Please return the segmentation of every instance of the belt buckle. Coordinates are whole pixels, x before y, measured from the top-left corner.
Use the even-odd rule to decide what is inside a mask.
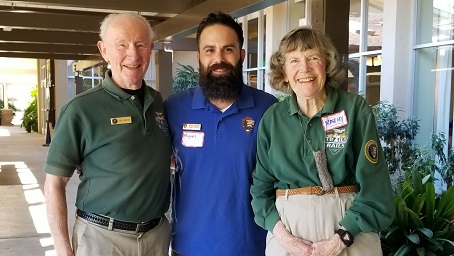
[[[318,195],[320,196],[325,194],[325,192],[321,186],[313,186],[312,193],[313,194]]]
[[[145,223],[143,222],[141,223],[137,223],[136,226],[135,232],[138,233],[139,233],[139,229],[145,225]]]

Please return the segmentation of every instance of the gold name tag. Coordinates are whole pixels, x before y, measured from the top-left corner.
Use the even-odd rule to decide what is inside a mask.
[[[183,130],[201,130],[201,124],[194,124],[184,123],[183,126]]]
[[[129,115],[129,117],[120,117],[110,118],[111,125],[128,124],[132,123],[132,119]]]

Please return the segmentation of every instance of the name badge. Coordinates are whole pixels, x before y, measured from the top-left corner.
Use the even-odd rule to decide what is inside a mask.
[[[188,147],[203,147],[204,143],[204,132],[199,132],[183,131],[182,136],[182,140],[181,142],[183,146]]]
[[[340,112],[329,115],[321,117],[321,121],[325,132],[338,128],[342,127],[347,125],[348,123],[347,117],[345,113],[345,109]]]
[[[132,119],[129,115],[128,117],[120,117],[110,118],[110,121],[111,125],[129,124],[132,123]]]
[[[183,130],[197,130],[197,131],[201,130],[201,124],[192,124],[184,123],[183,126]]]

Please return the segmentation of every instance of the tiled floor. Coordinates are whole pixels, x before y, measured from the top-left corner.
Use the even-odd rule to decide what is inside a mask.
[[[40,256],[55,255],[45,212],[43,189],[45,175],[42,170],[48,148],[44,146],[46,138],[43,134],[29,133],[17,126],[0,126],[0,256]],[[71,214],[74,210],[75,193],[77,186],[77,178],[73,177],[67,188],[68,209]],[[69,225],[71,228],[75,218],[70,214]]]

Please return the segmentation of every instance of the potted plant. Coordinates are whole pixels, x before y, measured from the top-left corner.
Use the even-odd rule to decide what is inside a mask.
[[[406,172],[406,177],[400,190],[394,197],[396,216],[390,227],[381,232],[381,238],[383,254],[397,256],[411,255],[446,256],[454,254],[454,226],[453,222],[454,216],[454,187],[450,187],[447,191],[439,195],[435,194],[435,188],[432,182],[430,173],[423,178],[418,170],[415,170]]]
[[[196,86],[199,80],[199,72],[189,65],[185,65],[178,63],[177,63],[179,66],[176,71],[175,77],[173,78],[172,85],[172,89],[173,93],[175,93]]]
[[[380,236],[384,255],[402,256],[407,255],[434,255],[441,256],[454,254],[454,189],[449,183],[453,174],[454,159],[451,148],[446,156],[445,152],[446,141],[443,134],[433,134],[430,141],[430,147],[418,147],[414,140],[419,130],[418,120],[410,118],[401,121],[397,116],[398,110],[392,105],[385,102],[379,102],[373,109],[377,125],[379,136],[381,140],[391,177],[395,177],[393,184],[395,191],[394,203],[396,216],[391,226],[381,232]],[[448,189],[442,193],[436,195],[434,187],[435,173],[439,173],[447,185]]]
[[[24,110],[24,114],[22,120],[22,127],[24,127],[28,133],[33,132],[31,131],[37,132],[38,130],[38,125],[37,104],[37,89],[34,89],[31,93],[31,95],[33,99],[30,103],[28,107]]]

